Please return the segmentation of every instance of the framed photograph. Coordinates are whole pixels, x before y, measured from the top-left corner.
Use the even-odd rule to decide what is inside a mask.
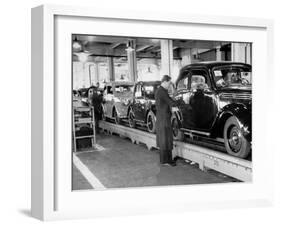
[[[272,172],[273,150],[269,148],[269,131],[266,122],[269,116],[267,112],[272,100],[268,99],[272,91],[270,86],[273,82],[273,21],[264,19],[186,15],[181,14],[136,12],[95,9],[65,6],[42,5],[32,10],[32,216],[44,220],[49,220],[183,211],[199,209],[252,207],[270,205],[273,201],[273,180],[268,175]]]

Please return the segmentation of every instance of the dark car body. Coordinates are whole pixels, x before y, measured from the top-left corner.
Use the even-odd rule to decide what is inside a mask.
[[[130,105],[128,113],[129,123],[131,127],[135,127],[136,125],[137,124],[146,125],[148,129],[148,131],[154,133],[155,131],[156,112],[155,99],[155,93],[158,87],[160,86],[161,82],[159,81],[140,81],[136,83],[134,87],[133,98]]]
[[[251,76],[251,66],[248,64],[232,62],[204,62],[188,65],[182,68],[176,81],[176,91],[174,95],[179,111],[173,116],[172,123],[175,129],[175,138],[182,139],[182,133],[194,134],[219,140],[223,139],[227,151],[232,155],[243,158],[247,157],[251,148],[251,124],[252,110],[251,105],[252,99]],[[174,126],[173,122],[176,118],[176,125]]]
[[[112,82],[105,84],[103,95],[104,100],[103,107],[103,115],[104,119],[107,118],[114,118],[116,123],[120,123],[120,120],[127,118],[127,114],[130,101],[132,98],[133,92],[132,92],[134,84],[132,82],[122,81],[114,81],[116,82]]]

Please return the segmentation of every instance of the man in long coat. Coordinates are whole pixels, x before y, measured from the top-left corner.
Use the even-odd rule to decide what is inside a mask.
[[[161,85],[157,90],[155,94],[156,106],[156,139],[157,145],[160,149],[160,164],[175,166],[175,162],[173,162],[172,156],[173,142],[173,138],[171,122],[171,116],[172,114],[171,109],[175,106],[175,102],[169,97],[168,90],[171,84],[171,77],[167,75],[164,75],[161,81]]]
[[[103,99],[102,95],[98,93],[98,87],[91,86],[93,87],[90,87],[88,92],[92,89],[92,92],[90,96],[88,93],[89,99],[90,105],[94,107],[95,125],[96,132],[98,135],[99,131],[99,120],[101,120],[102,112],[102,103]]]

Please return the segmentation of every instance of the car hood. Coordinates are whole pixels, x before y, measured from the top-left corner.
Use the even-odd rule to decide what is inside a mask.
[[[221,91],[232,92],[251,92],[252,90],[252,86],[229,86],[231,87],[226,87],[218,89]]]

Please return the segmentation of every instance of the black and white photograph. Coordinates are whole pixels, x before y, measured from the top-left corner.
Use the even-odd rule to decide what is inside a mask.
[[[96,190],[164,186],[234,183],[252,183],[252,157],[256,155],[252,149],[252,81],[256,79],[252,73],[252,42],[235,42],[219,40],[170,39],[158,37],[140,37],[106,36],[91,34],[72,34],[70,47],[72,51],[72,132],[72,190]]]

